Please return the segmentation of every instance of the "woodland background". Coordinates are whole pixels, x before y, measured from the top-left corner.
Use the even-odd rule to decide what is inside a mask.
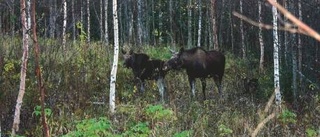
[[[170,49],[178,50],[182,47],[189,48],[200,46],[206,49],[215,49],[225,53],[227,60],[225,75],[223,82],[224,97],[220,99],[212,80],[207,80],[209,99],[203,102],[199,91],[197,101],[191,101],[189,97],[190,93],[186,75],[184,71],[170,71],[166,78],[168,93],[167,103],[160,103],[155,81],[148,81],[145,94],[137,93],[132,72],[122,66],[121,54],[118,70],[116,88],[116,97],[117,111],[112,117],[108,110],[109,86],[113,52],[113,27],[112,0],[85,1],[79,0],[36,1],[36,15],[38,42],[41,50],[40,63],[45,91],[45,107],[48,125],[52,136],[177,136],[249,136],[259,124],[276,109],[275,105],[265,107],[274,90],[273,77],[273,51],[274,36],[272,31],[254,26],[234,16],[231,12],[236,11],[258,22],[272,25],[272,6],[262,0],[138,0],[118,1],[119,37],[120,49],[131,48],[138,52],[146,53],[153,58],[167,60],[171,57]],[[319,94],[320,78],[320,60],[319,42],[312,38],[301,34],[284,31],[278,31],[279,41],[280,81],[283,100],[281,113],[267,122],[258,134],[260,136],[320,136],[320,98]],[[20,1],[14,0],[0,0],[0,102],[1,136],[9,136],[11,131],[16,100],[19,89],[22,49],[22,35],[20,13]],[[43,136],[40,115],[40,94],[37,89],[36,70],[34,53],[35,47],[30,43],[29,57],[25,89],[26,93],[22,104],[20,128],[18,134],[22,136]],[[301,20],[320,33],[319,19],[320,5],[319,0],[279,0],[277,1]],[[278,25],[283,26],[291,23],[279,13],[278,20]],[[27,32],[32,39],[30,27]],[[201,88],[198,80],[197,91]],[[31,1],[27,0],[27,9]],[[112,120],[115,116],[117,121]]]

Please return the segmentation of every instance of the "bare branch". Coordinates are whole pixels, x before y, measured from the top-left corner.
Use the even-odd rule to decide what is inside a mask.
[[[261,122],[260,122],[256,128],[251,135],[251,137],[256,137],[258,133],[263,127],[266,123],[275,117],[276,115],[277,114],[273,113],[271,114],[267,117]]]
[[[304,32],[304,34],[308,35],[314,38],[319,41],[320,41],[320,35],[314,30],[304,23],[298,19],[282,6],[278,4],[278,3],[273,0],[268,0],[269,3],[274,6],[286,17],[296,25],[298,26],[298,30],[302,32]]]
[[[241,19],[254,26],[255,26],[270,30],[273,29],[273,26],[268,24],[260,23],[253,20],[237,12],[233,12],[233,15]],[[292,25],[286,25],[283,27],[279,26],[278,29],[278,30],[287,31],[291,33],[299,33],[307,35],[308,34],[304,32],[299,29],[294,28],[294,26]],[[284,24],[288,24],[290,23],[286,23]]]

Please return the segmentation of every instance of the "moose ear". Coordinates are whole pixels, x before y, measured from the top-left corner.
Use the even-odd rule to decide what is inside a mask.
[[[180,53],[184,51],[184,48],[182,47],[179,52],[180,52]]]
[[[133,54],[133,50],[131,49],[130,48],[129,55],[132,55]]]
[[[126,51],[123,49],[121,49],[122,54],[126,54]]]

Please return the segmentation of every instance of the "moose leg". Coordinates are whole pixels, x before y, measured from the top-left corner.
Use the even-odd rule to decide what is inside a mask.
[[[192,96],[191,95],[192,98],[195,97],[195,79],[190,77],[187,79],[189,79],[189,83],[191,88]]]
[[[215,83],[216,83],[217,89],[218,87],[218,91],[221,97],[222,93],[221,92],[222,88],[221,83],[222,79],[223,78],[217,75],[216,74],[213,78]]]
[[[164,94],[165,90],[165,86],[164,79],[161,77],[157,79],[157,84],[159,92],[161,96],[161,101],[164,102],[164,96],[165,92]]]
[[[206,100],[205,90],[206,88],[206,82],[205,78],[201,78],[202,88],[203,96],[203,100]]]

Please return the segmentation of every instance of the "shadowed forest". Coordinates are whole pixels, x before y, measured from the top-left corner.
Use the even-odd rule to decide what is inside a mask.
[[[186,49],[199,46],[207,50],[218,50],[226,56],[225,72],[222,82],[222,93],[221,97],[212,78],[207,79],[206,93],[207,99],[203,100],[201,81],[196,79],[196,96],[192,100],[188,77],[185,70],[170,70],[165,77],[165,101],[161,102],[156,80],[146,80],[145,91],[141,93],[135,84],[136,80],[131,69],[125,68],[123,54],[119,51],[119,58],[116,84],[116,111],[112,114],[109,109],[110,76],[114,52],[113,5],[111,0],[86,1],[66,0],[53,0],[48,3],[43,1],[36,2],[35,14],[37,26],[38,43],[40,48],[39,62],[45,95],[44,110],[50,135],[71,137],[86,136],[115,136],[124,137],[171,136],[175,137],[248,136],[299,136],[315,137],[320,135],[320,60],[319,41],[301,33],[289,33],[298,28],[278,12],[278,24],[279,69],[280,87],[282,103],[276,106],[274,99],[275,86],[274,81],[274,52],[275,35],[273,29],[260,28],[236,17],[231,12],[237,12],[259,23],[272,25],[274,19],[271,5],[265,0],[190,0],[184,1],[178,0],[158,1],[138,0],[118,1],[119,37],[120,50],[128,50],[149,55],[151,59],[169,60],[172,55],[171,50],[177,51],[182,47]],[[21,82],[21,73],[23,50],[21,16],[19,1],[2,0],[0,6],[0,136],[10,136],[12,131],[14,115]],[[41,94],[39,90],[37,76],[37,63],[33,33],[29,27],[26,33],[29,37],[29,54],[26,69],[25,89],[21,110],[19,129],[16,136],[44,137],[41,110]],[[300,19],[318,32],[320,32],[319,21],[320,3],[315,0],[278,0],[279,3]],[[294,27],[284,27],[292,24]]]

